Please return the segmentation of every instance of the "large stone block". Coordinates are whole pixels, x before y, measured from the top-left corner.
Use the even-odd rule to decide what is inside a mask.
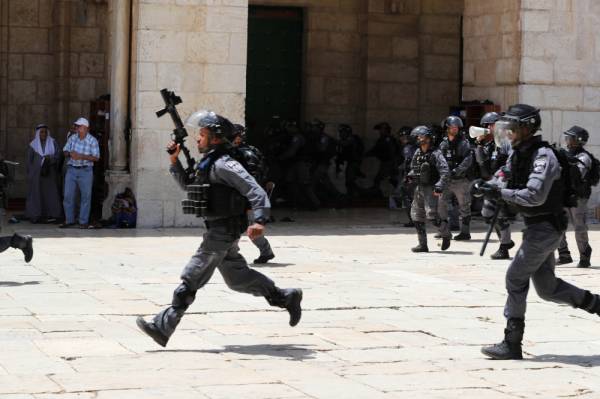
[[[521,53],[521,36],[519,32],[510,33],[502,35],[502,57],[507,58],[516,58],[520,57]]]
[[[325,79],[324,90],[324,99],[326,103],[343,105],[354,104],[358,103],[358,94],[356,88],[358,81],[351,79],[343,79],[329,78]]]
[[[396,62],[392,63],[378,62],[372,62],[367,67],[367,79],[371,81],[386,82],[418,82],[418,68],[404,63]]]
[[[219,65],[207,64],[204,69],[204,90],[208,93],[245,93],[246,83],[246,67],[239,65]]]
[[[415,36],[415,32],[419,32],[419,17],[411,15],[396,15],[392,17],[388,17],[375,15],[369,15],[367,27],[367,32],[369,36],[373,35],[382,36],[397,36],[401,37],[410,36]]]
[[[198,93],[204,90],[203,86],[204,74],[204,65],[197,63],[184,63],[183,66],[183,80],[182,85],[186,91],[196,92]]]
[[[461,15],[464,9],[464,0],[456,0],[452,1],[446,0],[421,0],[421,9],[423,13],[428,14],[440,14]]]
[[[526,32],[545,32],[549,31],[550,25],[550,12],[546,11],[523,11],[521,14],[521,29]]]
[[[248,40],[247,33],[230,33],[229,52],[229,57],[227,61],[228,64],[241,65],[247,65],[247,44]]]
[[[56,5],[54,0],[39,0],[39,24],[38,26],[42,27],[46,27],[51,28],[54,24],[54,9]]]
[[[458,57],[431,55],[425,55],[423,58],[422,69],[423,67],[423,76],[427,79],[437,79],[458,80],[459,74],[459,62]]]
[[[248,11],[247,7],[208,6],[206,14],[206,32],[212,32],[243,33],[247,31],[248,17]]]
[[[52,55],[39,54],[35,55],[29,55],[27,54],[23,56],[24,64],[24,72],[23,77],[26,79],[31,79],[35,80],[40,79],[48,79],[53,77],[54,56]]]
[[[7,19],[10,26],[18,26],[25,27],[38,26],[39,16],[39,5],[38,1],[26,0],[9,0],[7,6],[9,11],[9,15]]]
[[[147,62],[181,62],[185,60],[186,48],[185,44],[187,39],[187,34],[183,32],[153,31],[143,31],[137,31],[138,36],[137,49],[138,61]]]
[[[586,111],[600,111],[600,87],[595,86],[593,87],[584,87],[584,101],[583,106]]]
[[[458,56],[460,52],[460,40],[454,37],[446,38],[435,37],[433,42],[433,46],[432,51],[434,54]]]
[[[557,60],[554,64],[554,82],[557,84],[569,84],[573,85],[578,84],[586,84],[585,80],[587,61],[579,60],[561,59],[563,60]]]
[[[400,108],[405,109],[412,109],[416,110],[418,106],[419,94],[419,88],[417,84],[403,84],[389,83],[380,86],[379,103],[382,107],[394,109]]]
[[[230,45],[229,40],[230,38],[228,33],[195,32],[187,33],[186,55],[185,59],[189,62],[222,64],[227,63],[230,53]]]
[[[522,9],[527,10],[548,10],[552,9],[555,5],[555,0],[522,0]]]
[[[13,80],[8,82],[8,102],[11,104],[36,104],[37,86],[35,81],[21,80]]]
[[[71,46],[70,50],[76,52],[100,52],[101,50],[100,46],[101,42],[101,32],[99,28],[89,27],[71,27]]]
[[[496,82],[499,84],[517,84],[519,81],[519,76],[520,64],[518,59],[512,58],[507,58],[505,59],[498,59],[496,65]]]
[[[463,84],[468,84],[466,85],[474,84],[475,82],[475,64],[472,62],[466,62],[466,60],[463,64]]]
[[[54,104],[56,84],[53,80],[51,81],[37,81],[37,96],[36,101],[40,104]]]
[[[184,73],[184,64],[178,63],[158,63],[157,66],[157,87],[162,88],[166,87],[177,92],[185,91],[189,91],[189,89],[183,87]]]
[[[94,99],[96,95],[95,88],[95,80],[91,78],[79,78],[71,80],[71,98],[85,102],[89,101]]]
[[[325,78],[317,76],[308,76],[305,81],[306,93],[306,103],[311,104],[318,104],[323,103],[325,99],[324,95],[325,89]]]
[[[413,38],[397,37],[392,37],[392,53],[394,58],[403,59],[416,59],[419,54],[419,41],[417,37]]]
[[[201,7],[169,5],[149,4],[142,3],[139,7],[139,16],[138,23],[140,29],[149,30],[187,31],[191,31],[195,30],[196,14],[204,11]]]
[[[329,49],[333,51],[346,52],[358,53],[360,50],[361,38],[358,33],[336,32],[330,32],[329,35]]]
[[[361,61],[355,54],[349,53],[342,53],[325,51],[325,52],[320,51],[311,53],[311,55],[308,59],[306,74],[313,75],[346,78],[353,78],[361,76]]]
[[[48,53],[49,47],[48,29],[42,28],[30,28],[12,27],[10,31],[11,42],[10,47],[10,51],[14,53]]]
[[[458,36],[460,33],[460,19],[455,16],[422,15],[420,19],[420,25],[421,29],[420,32],[425,33],[429,33],[441,35],[444,34],[451,35],[453,34]]]
[[[137,77],[136,79],[138,90],[142,91],[151,90],[157,90],[156,80],[157,82],[156,64],[148,62],[136,63],[137,67]]]
[[[539,59],[528,57],[523,57],[521,61],[521,65],[520,80],[525,83],[535,83],[537,84],[552,83],[554,78],[554,64],[551,60],[545,59]]]
[[[8,54],[7,57],[8,60],[7,73],[9,79],[23,79],[24,64],[23,59],[23,55],[19,54]]]
[[[491,60],[481,61],[475,63],[475,84],[479,86],[492,86],[496,85],[496,60],[490,59]]]
[[[85,77],[101,77],[105,75],[105,55],[102,53],[81,53],[79,59],[79,70],[80,76]]]
[[[391,58],[392,52],[392,42],[389,37],[377,36],[370,36],[368,39],[368,55],[369,59],[376,58],[384,59]]]

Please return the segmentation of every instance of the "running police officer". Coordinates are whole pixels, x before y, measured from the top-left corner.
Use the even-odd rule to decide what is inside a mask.
[[[258,296],[264,296],[270,305],[287,309],[290,315],[290,325],[294,326],[300,321],[302,293],[301,289],[280,289],[267,277],[249,267],[239,251],[238,241],[247,224],[246,210],[249,203],[254,213],[254,223],[246,229],[251,239],[263,234],[265,221],[269,217],[270,203],[267,195],[250,174],[235,160],[230,156],[232,150],[228,140],[233,134],[233,126],[227,119],[212,112],[203,110],[193,113],[185,123],[195,131],[199,152],[206,154],[196,166],[195,176],[187,176],[178,158],[180,147],[171,141],[167,149],[172,151],[170,172],[183,189],[188,190],[188,200],[183,201],[185,213],[195,212],[199,216],[204,217],[207,229],[200,247],[185,267],[181,275],[182,283],[175,289],[171,305],[159,313],[149,323],[140,316],[137,320],[138,327],[160,345],[165,346],[189,306],[193,303],[197,291],[208,282],[217,267],[227,285],[233,290]]]
[[[510,143],[501,143],[501,146],[497,146],[494,140],[494,129],[495,123],[500,119],[500,114],[493,112],[489,112],[482,116],[480,124],[481,128],[473,127],[470,129],[471,137],[475,139],[477,145],[474,152],[476,162],[479,170],[479,174],[483,180],[487,181],[493,178],[494,174],[505,164],[511,151]],[[497,220],[497,230],[500,240],[500,245],[498,250],[490,256],[491,258],[497,260],[510,258],[509,251],[515,244],[512,240],[509,220],[506,215],[507,209],[502,209]],[[488,223],[490,222],[498,205],[496,201],[492,201],[485,199],[481,213]]]
[[[504,340],[498,344],[481,348],[484,354],[494,359],[522,359],[522,344],[527,295],[531,279],[538,294],[542,299],[583,309],[591,313],[600,315],[600,297],[570,284],[554,276],[555,262],[554,253],[560,242],[567,225],[567,216],[563,209],[565,193],[560,163],[552,148],[538,136],[534,136],[541,126],[540,110],[528,105],[518,104],[510,107],[495,125],[495,136],[499,145],[502,140],[509,140],[513,149],[506,166],[497,172],[495,178],[489,182],[476,186],[477,190],[489,199],[502,200],[522,214],[526,228],[523,233],[522,243],[507,271],[506,286],[508,296],[503,315],[507,318]]]
[[[443,125],[446,135],[439,147],[440,151],[446,159],[450,172],[450,180],[446,189],[440,198],[439,203],[439,212],[441,220],[447,220],[449,216],[448,211],[448,203],[452,200],[452,196],[455,195],[458,202],[461,224],[460,229],[460,234],[454,237],[455,240],[470,240],[471,200],[471,194],[469,178],[468,174],[473,162],[472,152],[469,143],[464,137],[461,132],[463,125],[462,120],[456,116],[449,116],[444,120]]]
[[[264,157],[259,149],[247,143],[246,138],[246,130],[244,126],[239,124],[234,124],[234,134],[232,144],[238,150],[235,158],[240,160],[242,164],[261,187],[264,187],[270,198],[275,183],[268,181],[268,168]],[[250,240],[259,249],[260,253],[259,257],[252,262],[255,264],[264,264],[275,257],[269,242],[263,234]],[[253,224],[253,214],[250,212],[249,224]]]
[[[445,159],[439,150],[435,150],[433,146],[433,132],[431,128],[426,126],[417,126],[412,131],[412,135],[417,138],[418,147],[413,156],[407,180],[415,186],[414,196],[411,208],[411,214],[418,236],[419,245],[411,249],[415,252],[428,252],[426,225],[426,219],[437,225],[438,220],[437,205],[437,199],[444,191],[448,182],[449,170]],[[440,231],[442,235],[442,250],[446,250],[450,245],[451,237],[447,221],[443,221]]]
[[[575,236],[580,255],[580,260],[577,267],[586,268],[590,266],[590,259],[592,251],[588,238],[588,228],[586,222],[586,216],[588,200],[591,194],[591,182],[588,180],[592,170],[593,162],[593,156],[583,148],[589,139],[589,133],[583,128],[578,126],[574,126],[563,133],[565,140],[569,157],[575,162],[579,170],[580,175],[578,178],[580,185],[581,191],[578,196],[577,207],[573,208],[566,208],[567,213],[575,231]],[[558,264],[565,264],[573,262],[566,239],[566,235],[564,235],[558,248],[559,257],[557,261]]]

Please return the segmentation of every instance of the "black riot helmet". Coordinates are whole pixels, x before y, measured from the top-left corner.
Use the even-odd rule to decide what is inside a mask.
[[[433,138],[434,133],[431,127],[423,125],[413,128],[410,135],[418,139],[420,137],[428,137]]]
[[[391,132],[391,126],[386,122],[380,122],[373,127],[373,129],[378,131],[381,133],[379,134],[384,134],[389,135]]]
[[[568,146],[570,141],[573,146],[583,146],[588,142],[589,138],[589,132],[585,129],[579,126],[573,126],[563,133],[566,137],[571,139],[567,143]]]
[[[246,141],[246,127],[240,124],[233,124],[234,131],[233,134],[233,138],[235,138],[240,137],[243,143],[244,142]]]
[[[347,124],[339,124],[338,127],[338,133],[340,138],[345,139],[351,136],[353,132],[351,126]]]
[[[488,128],[491,125],[497,122],[500,118],[501,117],[499,113],[495,112],[489,112],[485,114],[484,114],[480,122],[480,126],[484,128]]]
[[[494,136],[497,145],[501,146],[503,142],[509,142],[512,147],[515,148],[535,134],[541,128],[541,118],[539,109],[529,105],[523,104],[516,104],[509,107],[507,111],[502,114],[500,119],[495,123]]]
[[[234,126],[228,119],[209,110],[200,110],[189,116],[185,123],[185,125],[193,129],[203,128],[207,128],[214,137],[221,138],[230,141],[234,136]]]
[[[450,127],[457,127],[460,129],[462,129],[464,125],[462,120],[459,116],[450,115],[442,122],[442,126],[444,130],[445,130]]]

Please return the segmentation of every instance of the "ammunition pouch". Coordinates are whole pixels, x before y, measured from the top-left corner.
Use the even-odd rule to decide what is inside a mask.
[[[187,199],[182,200],[183,214],[192,214],[198,217],[223,218],[244,215],[249,206],[246,198],[233,188],[222,184],[193,184],[186,186],[187,194]]]
[[[420,167],[419,180],[419,185],[424,186],[428,186],[433,184],[431,166],[429,162],[423,162]]]

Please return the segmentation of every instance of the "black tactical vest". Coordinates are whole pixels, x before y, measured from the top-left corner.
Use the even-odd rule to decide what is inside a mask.
[[[430,150],[424,154],[420,148],[416,150],[416,151],[411,164],[411,169],[413,174],[418,177],[419,185],[428,186],[435,184],[440,178],[438,170],[435,164],[432,160],[434,151]]]
[[[446,137],[440,146],[440,150],[442,153],[448,164],[449,169],[453,170],[463,162],[464,158],[465,157],[458,153],[458,148],[461,143],[463,139],[458,137],[452,142]]]
[[[187,199],[182,201],[183,211],[184,214],[194,214],[199,217],[215,219],[237,217],[243,217],[249,208],[248,200],[243,196],[234,188],[223,184],[215,183],[211,183],[209,178],[211,170],[217,160],[223,156],[228,154],[226,151],[216,150],[208,154],[197,166],[196,175],[194,183],[187,186]]]
[[[510,163],[511,171],[508,182],[507,188],[516,190],[525,189],[530,175],[533,171],[534,161],[534,155],[541,147],[550,147],[549,143],[539,140],[523,151],[517,149],[513,151]],[[541,205],[533,207],[522,206],[510,203],[512,207],[524,216],[529,217],[538,216],[548,214],[560,215],[563,213],[564,201],[564,184],[561,177],[553,182],[551,189],[545,202]]]

